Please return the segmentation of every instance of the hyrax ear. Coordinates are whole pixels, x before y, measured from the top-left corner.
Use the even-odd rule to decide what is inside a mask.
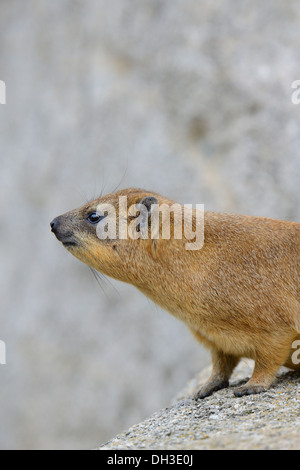
[[[158,205],[158,200],[156,197],[152,196],[147,196],[149,197],[145,197],[138,203],[141,205],[145,206],[145,208],[147,209],[148,215],[148,219],[149,217],[150,219],[153,208],[151,207],[154,205]]]
[[[151,217],[153,213],[154,207],[158,207],[158,201],[156,197],[152,196],[147,196],[149,197],[145,197],[139,201],[138,205],[140,216],[139,214],[138,221],[138,231],[141,232],[141,237],[144,238],[148,238],[148,230],[150,226],[150,224],[152,225]]]

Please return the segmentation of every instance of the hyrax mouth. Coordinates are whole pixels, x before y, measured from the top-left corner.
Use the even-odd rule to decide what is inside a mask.
[[[65,248],[69,248],[78,246],[78,243],[75,241],[64,241],[62,242]]]

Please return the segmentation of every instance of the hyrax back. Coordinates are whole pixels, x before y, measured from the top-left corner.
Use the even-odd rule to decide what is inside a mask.
[[[300,337],[300,224],[246,216],[205,212],[204,225],[204,244],[200,250],[186,250],[187,239],[174,237],[176,214],[171,212],[170,219],[171,224],[170,239],[162,239],[162,217],[155,238],[141,237],[120,236],[120,225],[125,223],[129,233],[135,220],[136,235],[147,221],[147,233],[152,233],[154,214],[153,207],[164,205],[172,206],[174,202],[157,194],[143,190],[131,188],[105,196],[57,218],[51,223],[52,231],[70,252],[80,260],[107,275],[134,285],[155,302],[186,323],[198,341],[211,350],[213,369],[210,381],[197,393],[197,398],[202,398],[227,385],[234,368],[242,357],[252,358],[255,362],[253,376],[246,385],[235,391],[236,396],[261,392],[270,387],[280,366],[285,364],[291,368],[300,369],[295,360],[294,341]],[[114,236],[99,239],[99,223],[109,225],[112,219],[109,211],[100,216],[99,207],[104,204],[112,205],[117,226]],[[141,212],[132,210],[138,204],[146,208],[142,218]],[[197,215],[194,210],[191,217],[195,228]],[[123,204],[124,198],[128,201],[125,216]]]

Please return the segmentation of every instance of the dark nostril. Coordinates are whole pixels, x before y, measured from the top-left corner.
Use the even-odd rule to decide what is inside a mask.
[[[52,232],[53,232],[55,233],[57,225],[57,219],[54,219],[50,224],[50,225]]]

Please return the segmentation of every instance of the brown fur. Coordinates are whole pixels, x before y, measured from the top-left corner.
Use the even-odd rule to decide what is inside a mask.
[[[99,199],[57,218],[55,234],[60,241],[73,240],[77,244],[66,246],[70,252],[80,260],[107,275],[119,280],[133,284],[148,297],[185,323],[198,341],[210,349],[212,355],[213,371],[209,381],[199,392],[195,398],[202,398],[227,385],[232,371],[242,357],[254,359],[255,365],[253,375],[249,382],[234,393],[238,396],[260,392],[270,387],[280,366],[285,365],[300,370],[291,360],[291,345],[300,335],[300,224],[255,217],[205,212],[205,243],[201,250],[188,252],[185,248],[186,239],[156,240],[98,240],[95,228],[86,222],[86,215],[103,202],[114,203],[118,214],[118,198],[122,195],[128,196],[128,207],[139,202],[145,197],[154,195],[161,204],[175,202],[154,193],[138,189],[126,189]]]

